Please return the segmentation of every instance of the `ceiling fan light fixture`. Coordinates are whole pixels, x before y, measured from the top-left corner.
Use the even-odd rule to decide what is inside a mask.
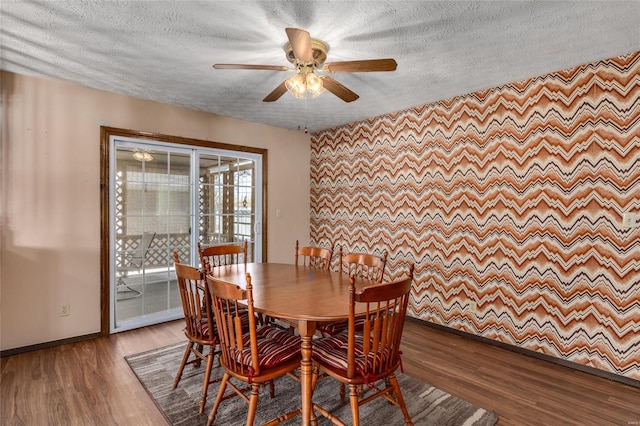
[[[315,98],[324,92],[325,90],[323,86],[322,79],[312,72],[304,72],[304,70],[284,81],[288,91],[298,99],[304,99],[308,91]]]
[[[312,94],[314,98],[321,94],[324,90],[322,80],[312,72],[307,74],[306,75],[306,87],[308,92]]]
[[[306,81],[302,74],[297,74],[286,80],[285,85],[288,91],[292,94],[297,98],[301,99],[305,97],[307,88],[306,87]]]
[[[320,90],[314,93],[312,93],[312,98],[314,99],[321,95],[322,94],[327,90],[323,88],[325,87],[321,87]]]
[[[153,156],[147,151],[135,151],[133,154],[133,158],[138,161],[149,161],[153,160]]]

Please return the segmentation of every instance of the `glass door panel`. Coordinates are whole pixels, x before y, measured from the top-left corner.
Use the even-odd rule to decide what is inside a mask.
[[[190,230],[193,219],[191,198],[193,191],[190,172],[191,154],[187,152],[173,151],[156,147],[152,148],[123,142],[115,146],[115,183],[116,195],[114,204],[115,224],[115,262],[114,275],[116,279],[112,297],[114,304],[112,325],[114,329],[128,329],[182,316],[182,308],[173,270],[173,250],[178,249],[181,261],[190,262]]]
[[[253,262],[256,258],[256,211],[255,207],[256,187],[255,183],[256,167],[256,161],[250,159],[231,156],[200,154],[198,171],[199,175],[199,202],[200,216],[198,241],[205,246],[217,244],[236,244],[248,241],[248,261]]]
[[[153,142],[114,137],[111,143],[110,231],[111,237],[111,332],[121,331],[182,317],[183,313],[174,270],[173,251],[177,251],[181,262],[199,266],[196,242],[206,245],[248,243],[248,261],[260,262],[262,245],[259,220],[262,216],[261,156],[248,153],[180,146],[169,143]]]

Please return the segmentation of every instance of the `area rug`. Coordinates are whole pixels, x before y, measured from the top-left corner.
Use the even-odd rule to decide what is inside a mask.
[[[210,385],[205,411],[202,415],[198,414],[204,367],[195,368],[190,365],[185,368],[181,381],[176,389],[171,388],[183,354],[185,342],[125,357],[133,371],[170,424],[174,426],[206,425],[207,417],[217,394],[218,384]],[[497,414],[485,410],[399,372],[397,375],[408,410],[415,425],[459,426],[493,426],[497,420]],[[286,375],[275,382],[275,398],[270,398],[267,387],[261,389],[255,423],[259,425],[301,405],[300,398],[300,384]],[[361,425],[403,425],[404,420],[400,409],[381,398],[360,407]],[[330,378],[326,378],[319,381],[313,398],[315,402],[332,412],[347,424],[351,423],[349,403],[341,406],[339,396],[339,383]],[[216,417],[216,425],[241,425],[246,423],[247,404],[238,397],[222,402]],[[281,423],[285,425],[300,425],[300,416]],[[215,367],[211,377],[222,376],[222,367]],[[332,424],[326,418],[319,416],[318,425]]]

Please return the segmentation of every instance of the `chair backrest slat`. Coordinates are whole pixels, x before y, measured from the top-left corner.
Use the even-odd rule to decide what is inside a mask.
[[[351,253],[343,254],[342,248],[341,246],[339,251],[340,261],[340,270],[350,275],[355,275],[364,278],[379,282],[382,282],[384,278],[384,273],[388,255],[386,251],[380,256],[363,253]]]
[[[333,245],[329,248],[311,246],[301,247],[299,245],[299,241],[296,239],[295,260],[294,265],[299,265],[300,257],[302,265],[318,269],[324,269],[329,270],[331,266],[331,262],[333,254]]]
[[[248,246],[247,241],[243,241],[242,245],[234,244],[217,245],[204,247],[199,241],[197,245],[202,269],[205,271],[210,271],[215,267],[233,264],[247,263],[247,254]]]

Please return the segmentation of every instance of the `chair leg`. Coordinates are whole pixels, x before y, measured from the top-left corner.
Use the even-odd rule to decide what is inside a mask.
[[[319,367],[315,364],[313,364],[312,369],[312,379],[311,386],[312,394],[314,390],[315,392],[315,390],[319,376]]]
[[[206,368],[204,376],[204,380],[201,401],[199,410],[199,414],[202,414],[204,412],[205,404],[206,404],[208,388],[214,359],[214,353],[211,349],[207,357],[207,361]]]
[[[224,396],[226,389],[228,380],[230,379],[230,375],[227,373],[225,373],[220,384],[218,394],[215,402],[212,408],[208,417],[207,426],[211,426],[213,423],[219,406]]]
[[[201,354],[205,353],[204,352],[204,348],[203,345],[199,344],[197,345],[196,346],[196,350]],[[195,368],[199,368],[201,364],[201,362],[199,356],[196,360],[195,358],[194,367]]]
[[[186,347],[184,355],[173,385],[173,389],[175,389],[180,381],[181,379],[182,374],[185,367],[193,346],[194,344],[193,342],[189,341]]]
[[[312,364],[312,373],[311,390],[312,396],[315,391],[320,371],[319,372],[319,368],[316,364]],[[316,416],[313,402],[312,401],[311,418],[311,424],[313,425],[317,425],[317,420]]]
[[[250,396],[248,412],[247,417],[247,421],[246,426],[252,426],[254,421],[255,416],[257,407],[259,393],[259,389],[261,385],[257,383],[253,383],[251,387],[251,392]]]
[[[413,426],[413,424],[401,392],[398,381],[395,375],[393,373],[389,378],[390,383],[393,387],[396,400],[401,409],[403,414],[405,418],[405,423],[410,426]]]
[[[269,383],[269,388],[270,398],[274,398],[275,394],[275,391],[274,380],[271,380],[267,383]]]
[[[350,392],[350,403],[353,423],[352,421],[352,426],[359,426],[359,411],[358,396],[358,392],[357,385],[349,384]]]
[[[340,385],[340,401],[343,406],[346,402],[346,393],[345,384],[341,382]]]

